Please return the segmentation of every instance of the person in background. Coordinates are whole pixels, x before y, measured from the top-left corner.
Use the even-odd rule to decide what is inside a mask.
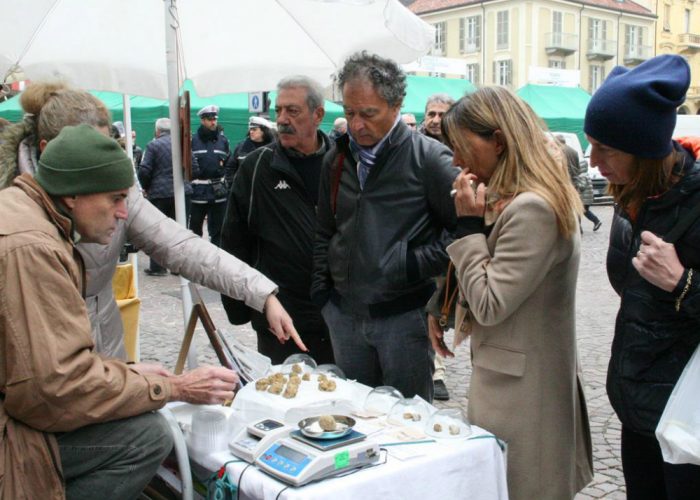
[[[150,202],[169,218],[175,220],[175,206],[172,157],[171,125],[169,118],[159,118],[155,123],[155,139],[148,144],[142,161],[138,169],[138,179]],[[149,266],[144,272],[150,276],[165,276],[167,272],[166,268],[161,265],[151,256]],[[190,182],[185,182],[185,199],[186,211],[189,212],[189,204],[192,188]],[[192,164],[192,170],[195,175],[198,171],[198,165],[193,157]]]
[[[133,365],[96,353],[84,299],[84,262],[75,247],[77,241],[104,246],[113,238],[119,221],[128,218],[127,197],[134,180],[133,164],[117,143],[88,125],[68,126],[43,150],[34,177],[25,173],[15,178],[12,186],[0,191],[0,276],[4,291],[0,296],[0,362],[4,368],[0,374],[0,420],[2,464],[1,498],[137,498],[173,445],[171,434],[162,415],[152,412],[171,400],[200,404],[216,404],[232,399],[239,380],[237,373],[222,367],[201,367],[176,377],[158,365]]]
[[[360,51],[346,60],[338,76],[349,133],[339,138],[324,160],[319,198],[311,297],[321,308],[329,328],[336,362],[348,377],[370,386],[391,385],[408,398],[418,395],[428,401],[433,399],[433,357],[424,309],[435,288],[433,278],[443,272],[448,264],[442,230],[454,230],[455,214],[450,192],[452,182],[460,171],[451,165],[452,155],[447,147],[409,129],[400,118],[400,110],[406,91],[406,76],[396,62]]]
[[[505,87],[484,87],[458,101],[442,118],[443,136],[454,153],[454,163],[463,169],[454,183],[457,218],[456,240],[446,248],[455,268],[464,315],[458,314],[454,332],[459,343],[471,332],[472,375],[469,384],[469,421],[490,431],[508,443],[507,484],[511,500],[571,499],[593,478],[592,450],[588,418],[577,356],[575,328],[575,300],[580,251],[579,217],[581,204],[561,159],[550,154],[541,122],[528,105]]]
[[[85,300],[92,327],[96,351],[107,356],[125,359],[124,332],[119,310],[113,295],[112,280],[120,254],[127,240],[166,267],[193,282],[242,300],[253,309],[264,312],[273,334],[282,340],[291,338],[303,347],[290,318],[276,297],[277,286],[257,271],[197,236],[163,214],[142,196],[141,190],[133,185],[127,198],[128,218],[117,222],[115,234],[108,245],[78,242],[76,247],[83,257],[87,277],[85,285]],[[72,88],[61,82],[32,82],[19,98],[25,114],[23,120],[6,128],[0,140],[0,190],[10,186],[14,178],[21,173],[34,174],[43,150],[64,126],[87,123],[108,136],[111,121],[108,110],[103,103],[88,92]]]
[[[442,93],[430,95],[426,102],[424,120],[420,130],[421,133],[438,141],[444,144],[441,127],[441,121],[444,114],[455,101],[449,95]],[[450,399],[449,392],[445,383],[446,370],[444,357],[440,354],[436,352],[434,362],[434,371],[433,375],[434,391],[434,399],[445,401]],[[434,335],[433,337],[442,339],[443,327],[439,325],[440,311],[429,306],[435,298],[431,298],[426,309],[428,312],[428,323],[429,329],[435,330],[439,330],[439,335]],[[440,290],[444,287],[445,281],[445,275],[436,278],[436,283],[438,287],[437,295],[440,296]],[[449,320],[447,326],[449,326]]]
[[[412,130],[416,130],[417,126],[417,121],[415,115],[411,113],[405,113],[401,115],[401,116],[402,121]]]
[[[141,163],[143,155],[143,150],[137,145],[136,140],[136,132],[133,128],[131,132],[132,138],[132,147],[133,161],[135,166],[138,167]]]
[[[233,177],[225,172],[230,154],[229,142],[218,125],[218,118],[219,106],[209,105],[199,110],[197,114],[200,118],[201,125],[192,137],[192,153],[199,164],[199,175],[193,176],[192,183],[191,210],[189,222],[189,228],[196,234],[202,237],[204,220],[207,219],[207,228],[210,240],[214,245],[219,246],[220,242],[221,227],[225,213],[228,194],[226,179]]]
[[[700,342],[700,220],[695,220],[674,243],[664,241],[666,236],[692,208],[700,205],[700,163],[691,152],[672,140],[677,108],[684,102],[691,79],[690,67],[682,56],[662,55],[648,60],[633,69],[616,66],[593,96],[586,110],[584,130],[592,147],[590,160],[609,181],[609,190],[616,204],[607,257],[607,269],[610,282],[621,299],[616,322],[607,379],[608,397],[622,424],[621,443],[622,464],[628,499],[700,499],[700,466],[688,464],[671,464],[664,462],[655,431],[669,397],[685,366]]]
[[[335,141],[341,136],[347,133],[347,121],[345,117],[339,117],[335,119],[331,133],[329,135],[331,141]]]
[[[311,276],[313,243],[321,166],[324,154],[331,148],[330,139],[318,128],[325,114],[323,94],[319,84],[305,76],[296,76],[282,79],[278,84],[275,108],[279,138],[277,142],[257,149],[246,157],[234,179],[222,233],[222,249],[262,270],[279,284],[279,299],[291,315],[311,355],[317,363],[333,363],[333,353],[327,327],[317,306],[311,301],[309,293]],[[241,301],[224,295],[221,300],[232,324],[242,324],[250,321],[257,334],[258,351],[271,358],[273,364],[280,364],[289,356],[300,351],[292,344],[281,345],[270,336],[265,318]]]
[[[444,93],[432,94],[427,100],[425,110],[424,119],[419,131],[427,136],[437,140],[443,142],[441,126],[441,121],[444,114],[455,101],[452,97]]]
[[[589,209],[593,202],[593,192],[592,183],[588,175],[586,162],[581,162],[578,154],[576,150],[567,144],[565,138],[561,135],[557,135],[556,138],[565,156],[567,162],[567,166],[571,180],[578,192],[584,207],[584,216],[589,220],[594,223],[593,231],[599,230],[602,224],[598,217]]]
[[[263,117],[255,116],[251,116],[249,119],[247,136],[244,140],[238,143],[229,159],[229,165],[226,171],[227,179],[227,185],[231,185],[235,175],[246,156],[260,147],[270,144],[275,140],[273,124]]]

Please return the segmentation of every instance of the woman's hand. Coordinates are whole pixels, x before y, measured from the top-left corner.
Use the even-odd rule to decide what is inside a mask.
[[[280,343],[284,344],[287,340],[292,339],[301,351],[308,352],[308,349],[303,342],[300,336],[294,327],[292,319],[274,294],[270,294],[266,300],[264,310],[269,326],[268,330],[276,336]]]
[[[469,173],[467,170],[463,170],[457,177],[453,183],[455,206],[456,212],[458,217],[469,216],[474,216],[483,217],[485,213],[486,201],[486,186],[480,182],[474,192],[473,183],[477,178],[474,174]]]
[[[679,260],[674,245],[666,242],[649,231],[643,231],[641,234],[641,243],[639,251],[632,260],[632,264],[642,277],[654,285],[668,292],[673,291],[676,287],[682,276],[684,271],[684,267]]]
[[[447,347],[444,340],[444,333],[439,323],[439,321],[435,316],[428,314],[427,316],[429,337],[433,348],[437,354],[445,358],[450,357],[454,357],[454,355]]]

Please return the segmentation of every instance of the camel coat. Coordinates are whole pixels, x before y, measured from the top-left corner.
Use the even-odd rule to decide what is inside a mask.
[[[581,238],[577,229],[569,239],[560,236],[553,210],[541,197],[533,193],[523,193],[515,198],[496,219],[490,235],[472,234],[455,241],[447,250],[455,266],[462,296],[470,306],[472,320],[471,351],[473,368],[470,384],[468,410],[470,421],[492,432],[508,444],[508,489],[511,500],[569,500],[592,479],[592,452],[587,412],[578,368],[575,329],[575,295]]]

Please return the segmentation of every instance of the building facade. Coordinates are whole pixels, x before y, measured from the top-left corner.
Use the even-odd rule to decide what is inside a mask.
[[[656,0],[588,0],[584,2],[572,0],[465,0],[410,0],[404,2],[410,10],[435,27],[435,44],[431,55],[451,61],[463,60],[464,71],[459,74],[443,74],[439,76],[464,77],[476,84],[496,84],[509,86],[516,89],[528,83],[543,83],[576,84],[591,93],[597,89],[613,67],[617,65],[634,66],[659,53],[678,53],[685,56],[691,64],[694,78],[686,109],[680,112],[698,113],[698,74],[700,61],[700,35],[693,32],[699,30],[700,20],[694,20],[698,9],[692,9],[696,0],[659,0],[660,6],[667,2],[672,6],[668,19],[669,31],[661,33],[658,28],[666,17],[660,15],[657,24]]]

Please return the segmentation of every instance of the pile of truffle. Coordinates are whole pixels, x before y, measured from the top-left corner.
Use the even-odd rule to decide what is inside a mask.
[[[257,391],[266,391],[271,394],[280,395],[288,399],[296,397],[302,381],[310,381],[311,377],[309,373],[303,373],[302,367],[298,364],[293,364],[289,378],[278,372],[266,377],[260,379],[255,382],[255,387]],[[336,387],[336,382],[328,377],[324,374],[318,374],[318,388],[320,391],[329,392],[335,391]]]

